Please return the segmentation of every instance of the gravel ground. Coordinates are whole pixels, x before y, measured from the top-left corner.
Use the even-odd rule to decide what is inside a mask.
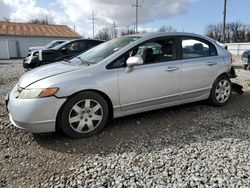
[[[220,108],[215,108],[207,105],[203,102],[196,103],[144,113],[118,119],[111,121],[105,130],[100,134],[91,138],[79,140],[70,139],[62,135],[54,134],[33,135],[22,130],[17,129],[10,125],[4,105],[4,96],[15,84],[19,76],[23,73],[20,61],[0,61],[0,170],[0,187],[249,187],[250,183],[250,83],[250,72],[242,70],[237,70],[238,78],[234,81],[244,86],[245,94],[241,96],[234,93],[229,104]]]

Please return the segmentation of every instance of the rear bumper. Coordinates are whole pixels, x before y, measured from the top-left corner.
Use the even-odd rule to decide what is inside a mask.
[[[16,86],[11,92],[9,96],[9,99],[7,104],[7,108],[9,112],[9,117],[12,124],[17,127],[28,131],[34,133],[38,133],[55,132],[56,128],[56,119],[58,112],[60,108],[66,100],[67,99],[59,99],[55,97],[42,98],[34,99],[17,99],[18,93]]]

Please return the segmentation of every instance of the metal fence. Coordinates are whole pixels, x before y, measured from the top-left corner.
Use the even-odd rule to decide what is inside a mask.
[[[236,60],[239,60],[243,52],[247,50],[250,50],[250,43],[226,43],[227,48],[228,46],[228,51],[232,53],[232,54]]]

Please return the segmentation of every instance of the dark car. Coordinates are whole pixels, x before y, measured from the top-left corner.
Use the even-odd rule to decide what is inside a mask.
[[[244,65],[244,69],[246,70],[249,69],[250,71],[250,50],[247,50],[243,52],[241,58],[242,61]]]
[[[76,39],[78,40],[73,40],[65,42],[51,49],[41,50],[31,52],[23,61],[23,66],[25,70],[29,70],[43,65],[63,60],[66,60],[78,55],[86,51],[91,48],[100,44],[104,42],[105,41],[100,40],[88,39]]]

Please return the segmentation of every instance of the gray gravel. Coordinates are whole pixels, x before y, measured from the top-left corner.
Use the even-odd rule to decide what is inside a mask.
[[[23,73],[20,61],[16,61],[6,65],[0,61],[0,149],[0,187],[8,186],[13,187],[142,187],[249,187],[250,183],[250,83],[250,71],[236,70],[239,76],[235,81],[244,86],[245,94],[241,96],[234,94],[229,104],[221,108],[216,108],[209,106],[202,102],[154,111],[117,119],[110,122],[106,129],[100,134],[91,138],[79,140],[70,139],[62,135],[54,134],[33,135],[9,125],[7,114],[4,109],[4,96],[15,84],[17,78]]]

